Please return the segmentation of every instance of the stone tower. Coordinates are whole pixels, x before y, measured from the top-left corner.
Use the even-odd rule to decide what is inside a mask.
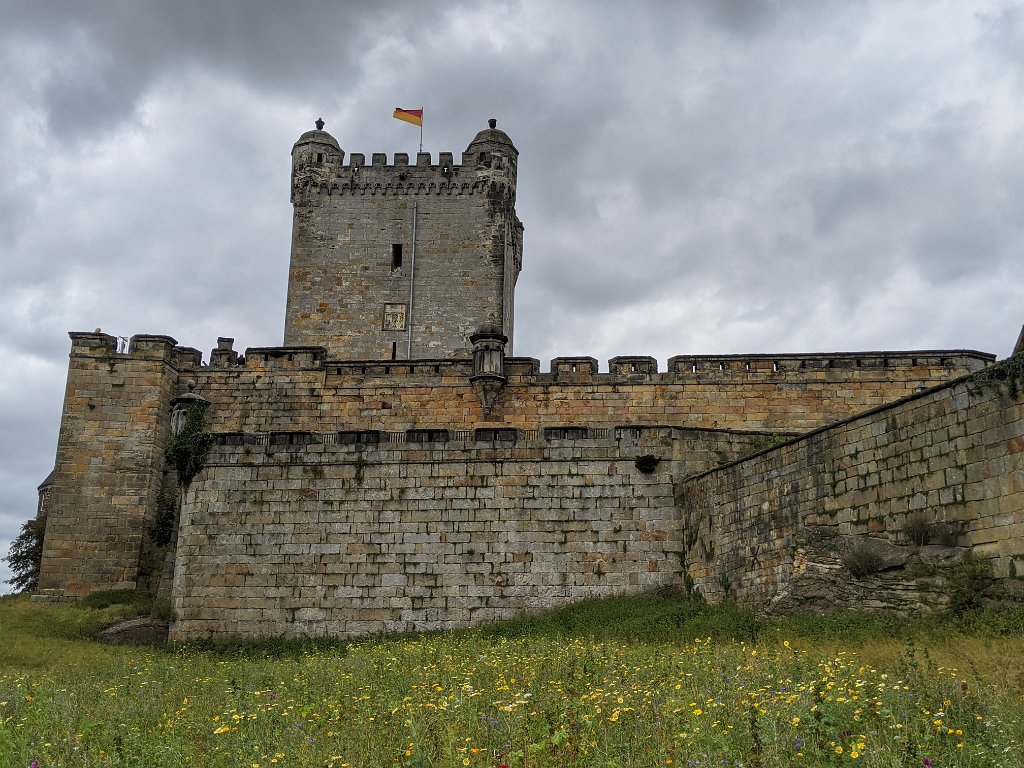
[[[384,154],[374,154],[368,166],[363,155],[353,153],[346,164],[344,151],[318,120],[316,129],[303,134],[293,147],[292,190],[294,217],[284,345],[326,347],[329,359],[369,360],[467,358],[471,355],[470,335],[483,326],[496,327],[510,340],[505,352],[512,353],[514,289],[521,268],[523,227],[515,212],[518,149],[493,120],[472,140],[457,165],[451,152],[440,153],[436,164],[422,151],[411,165],[407,154],[396,152],[392,166]]]

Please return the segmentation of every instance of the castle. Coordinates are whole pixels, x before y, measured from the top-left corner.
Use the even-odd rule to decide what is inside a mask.
[[[970,550],[986,557],[1005,582],[1024,566],[1024,411],[1019,391],[990,354],[964,350],[672,357],[663,372],[652,357],[615,356],[604,373],[592,357],[556,357],[546,373],[534,358],[512,356],[515,285],[522,265],[524,229],[515,211],[518,149],[492,119],[456,161],[452,153],[405,155],[347,155],[320,121],[292,147],[291,199],[294,212],[284,345],[236,351],[224,337],[208,357],[163,335],[135,335],[123,350],[111,334],[74,332],[54,473],[48,485],[40,597],[62,600],[103,588],[151,589],[172,599],[171,637],[355,634],[461,627],[588,597],[669,588],[698,590],[711,600],[728,596],[763,609],[853,604],[910,611],[942,604],[936,568]],[[183,485],[165,457],[165,445],[199,412],[213,442],[198,473]],[[843,565],[844,552],[873,547],[878,572],[852,579]],[[907,542],[907,521],[919,518],[946,542]],[[172,515],[169,541],[154,535],[155,524]]]

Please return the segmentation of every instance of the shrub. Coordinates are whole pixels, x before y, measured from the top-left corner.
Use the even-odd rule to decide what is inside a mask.
[[[18,535],[11,543],[8,554],[3,558],[14,575],[5,582],[11,584],[17,592],[31,592],[37,588],[43,549],[43,542],[45,530],[45,520],[33,519],[25,521]]]
[[[858,542],[842,555],[841,562],[854,578],[863,578],[878,572],[882,566],[883,558],[868,544],[864,542]]]
[[[701,609],[680,625],[682,637],[711,637],[717,640],[730,640],[738,642],[756,642],[764,630],[766,625],[753,610],[740,605],[732,600],[726,600],[715,605],[697,604]]]
[[[928,544],[932,541],[935,531],[935,525],[929,521],[925,513],[921,512],[917,512],[908,516],[903,524],[902,531],[904,535],[913,546],[922,547]]]
[[[991,565],[988,560],[969,553],[950,568],[947,577],[950,601],[950,609],[956,616],[981,609],[983,592],[992,583]]]

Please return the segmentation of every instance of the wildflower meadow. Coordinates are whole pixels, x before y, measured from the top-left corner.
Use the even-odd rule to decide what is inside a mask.
[[[545,617],[459,632],[360,641],[179,646],[168,650],[100,646],[87,636],[116,610],[40,606],[19,598],[0,598],[0,621],[6,641],[0,653],[0,765],[39,768],[54,766],[320,766],[331,768],[366,766],[860,766],[1024,766],[1024,641],[1014,626],[986,624],[980,630],[939,620],[909,628],[865,617],[764,621],[733,608],[716,608],[663,598],[598,601]]]

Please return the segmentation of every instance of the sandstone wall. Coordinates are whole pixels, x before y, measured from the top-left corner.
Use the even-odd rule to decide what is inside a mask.
[[[505,366],[509,381],[490,419],[486,418],[479,398],[469,381],[472,370],[470,361],[423,361],[391,364],[325,361],[323,351],[275,348],[247,350],[244,366],[200,368],[188,374],[198,380],[197,392],[212,401],[210,414],[215,431],[262,432],[304,430],[379,429],[389,431],[423,428],[473,429],[482,426],[504,426],[533,431],[552,426],[589,426],[601,428],[638,424],[742,430],[799,431],[815,428],[906,396],[917,387],[931,387],[989,364],[993,356],[974,352],[864,353],[860,355],[690,356],[672,358],[667,372],[658,373],[653,358],[613,358],[610,373],[598,373],[594,358],[558,358],[552,362],[552,372],[540,374],[537,360],[509,357]]]
[[[727,592],[742,601],[762,607],[825,607],[833,601],[912,609],[929,599],[927,577],[915,585],[906,581],[929,576],[944,558],[957,557],[959,546],[991,559],[995,577],[1024,576],[1024,403],[1019,382],[1011,385],[991,374],[1005,373],[1008,363],[973,377],[820,430],[781,447],[694,478],[680,487],[687,561],[692,578],[704,594],[717,599]],[[883,577],[854,580],[841,564],[843,556],[860,544],[875,547],[889,566],[904,568],[910,551],[917,569],[905,568],[900,583],[887,583]],[[928,551],[909,546],[904,527],[907,517],[918,514],[949,539]]]
[[[117,338],[103,334],[72,334],[73,344],[48,511],[39,590],[61,590],[74,594],[97,588],[133,588],[137,585],[140,552],[146,525],[152,518],[163,471],[162,449],[169,435],[169,403],[177,382],[177,368],[187,357],[190,364],[198,361],[198,355],[175,349],[175,340],[160,336],[135,336],[126,351],[118,353]]]
[[[552,362],[552,372],[542,374],[535,359],[507,358],[505,366],[509,381],[494,412],[485,418],[478,394],[469,381],[470,361],[417,361],[414,365],[326,361],[323,348],[278,348],[249,350],[243,365],[227,339],[203,367],[197,350],[179,347],[169,337],[137,336],[128,351],[118,351],[116,338],[100,333],[75,333],[52,494],[53,516],[48,519],[41,588],[74,592],[137,585],[146,524],[153,519],[163,468],[162,449],[168,437],[171,398],[182,393],[189,378],[197,382],[196,392],[210,400],[211,430],[220,433],[260,434],[269,440],[279,433],[375,430],[401,441],[407,430],[444,429],[458,440],[472,439],[479,428],[515,428],[523,440],[544,441],[549,428],[584,428],[594,438],[622,426],[684,426],[695,436],[701,428],[792,434],[900,397],[916,386],[934,384],[990,363],[991,356],[970,352],[700,357],[672,358],[669,372],[659,373],[652,358],[613,358],[610,373],[599,373],[592,358],[560,358]],[[754,438],[736,437],[731,447],[715,436],[706,447],[689,446],[676,457],[679,470],[687,474],[737,458]]]
[[[180,524],[173,593],[176,616],[171,635],[177,639],[227,635],[355,635],[372,632],[440,629],[499,619],[592,596],[634,592],[681,583],[679,526],[673,499],[672,429],[654,429],[635,437],[514,443],[460,441],[443,444],[385,443],[374,446],[336,444],[324,436],[307,436],[305,445],[269,445],[264,438],[226,436],[240,445],[219,445],[187,494]],[[636,457],[647,453],[663,459],[649,475],[635,467]],[[694,435],[695,444],[708,444],[708,435]]]

